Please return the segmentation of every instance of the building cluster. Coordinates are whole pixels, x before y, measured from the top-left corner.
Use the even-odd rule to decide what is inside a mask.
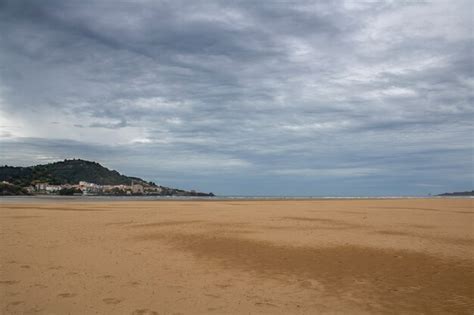
[[[129,195],[136,194],[159,194],[162,192],[162,188],[158,186],[146,186],[139,183],[135,183],[132,181],[131,185],[101,185],[84,181],[80,181],[78,184],[74,184],[52,185],[48,183],[37,183],[33,186],[26,188],[32,193],[37,193],[54,194],[59,192],[64,189],[73,189],[77,191],[77,194],[89,195],[110,194],[125,194]]]

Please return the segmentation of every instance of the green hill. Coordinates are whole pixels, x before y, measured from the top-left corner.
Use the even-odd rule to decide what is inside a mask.
[[[439,194],[436,196],[474,196],[474,190],[470,191],[458,192],[447,193]]]
[[[6,166],[0,167],[0,181],[6,181],[16,185],[24,187],[40,182],[47,182],[51,184],[76,184],[80,181],[85,181],[103,185],[117,185],[121,184],[128,185],[133,181],[151,186],[157,186],[153,183],[145,181],[139,178],[126,176],[114,170],[110,170],[95,162],[78,159],[72,159],[48,164],[25,167],[18,167]]]

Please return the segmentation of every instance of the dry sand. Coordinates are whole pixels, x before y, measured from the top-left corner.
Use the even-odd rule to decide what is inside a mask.
[[[328,200],[274,201],[116,201],[110,202],[46,201],[28,202],[3,199],[0,212],[0,264],[0,312],[7,314],[241,314],[393,313],[398,314],[435,313],[474,314],[474,212],[472,199]]]

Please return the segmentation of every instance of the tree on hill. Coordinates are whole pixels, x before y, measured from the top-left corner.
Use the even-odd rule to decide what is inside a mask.
[[[20,186],[25,186],[39,182],[46,182],[57,185],[64,184],[76,184],[80,181],[85,181],[95,183],[101,185],[130,185],[132,181],[149,185],[147,182],[139,178],[125,176],[114,170],[110,170],[95,162],[87,161],[78,159],[74,159],[42,165],[27,167],[16,167],[6,166],[0,167],[0,180],[16,184]]]

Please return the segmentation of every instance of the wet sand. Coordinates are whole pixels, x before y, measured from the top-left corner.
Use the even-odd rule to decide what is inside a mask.
[[[383,313],[404,314],[432,313],[474,314],[474,218],[473,199],[327,200],[253,201],[110,201],[91,202],[46,200],[35,202],[14,201],[2,199],[0,213],[0,312],[6,314],[250,314]]]

